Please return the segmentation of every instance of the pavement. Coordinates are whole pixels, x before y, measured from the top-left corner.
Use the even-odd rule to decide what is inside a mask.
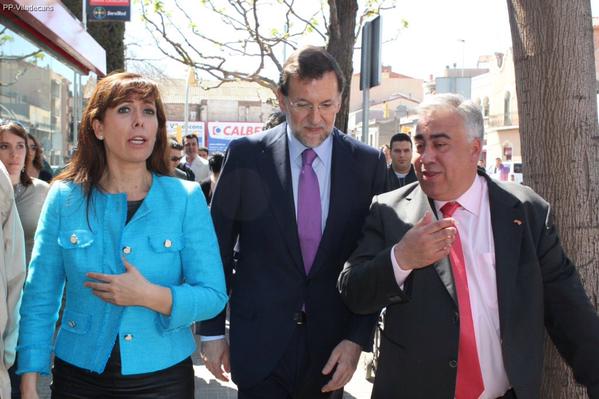
[[[216,380],[203,364],[199,356],[199,352],[197,350],[192,357],[195,376],[195,398],[200,399],[237,399],[237,388],[232,382],[226,383]],[[344,399],[369,399],[372,388],[372,384],[366,380],[364,364],[369,354],[362,353],[357,369],[351,381],[346,385],[345,390]],[[41,377],[38,382],[38,390],[40,399],[50,399],[49,377]],[[196,336],[197,343],[199,349],[199,337]]]

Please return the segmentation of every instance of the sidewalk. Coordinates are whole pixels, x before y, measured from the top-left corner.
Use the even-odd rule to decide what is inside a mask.
[[[232,382],[226,383],[216,380],[203,364],[199,356],[197,350],[192,357],[195,375],[195,398],[200,399],[237,399],[237,391],[236,386]],[[369,399],[371,394],[372,384],[365,379],[365,373],[363,365],[364,353],[358,364],[358,367],[350,383],[346,386],[344,399]],[[49,378],[44,377],[39,379],[38,390],[40,399],[50,399]]]

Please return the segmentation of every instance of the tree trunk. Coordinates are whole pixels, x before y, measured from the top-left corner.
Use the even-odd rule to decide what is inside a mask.
[[[327,51],[333,55],[339,64],[347,82],[343,95],[340,111],[337,115],[335,124],[337,128],[344,132],[347,132],[349,108],[349,103],[350,85],[353,72],[353,49],[355,42],[355,27],[358,8],[358,4],[356,0],[328,0],[330,11],[329,25],[328,29],[329,35],[329,39],[327,45]]]
[[[88,22],[88,33],[105,49],[106,53],[107,73],[125,69],[125,64],[124,60],[125,56],[124,36],[125,32],[125,22]],[[82,0],[63,0],[63,4],[70,10],[77,19],[81,20],[82,16]]]
[[[599,255],[599,194],[599,141],[597,117],[596,84],[593,54],[593,35],[590,0],[507,0],[514,52],[514,60],[525,182],[552,204],[555,220],[566,252],[577,266],[584,285],[596,308],[599,294],[599,270],[595,267]],[[544,375],[541,397],[567,399],[586,397],[585,389],[575,384],[572,374],[548,339],[546,345]]]

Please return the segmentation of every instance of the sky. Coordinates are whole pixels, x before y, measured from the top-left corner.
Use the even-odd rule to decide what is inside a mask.
[[[393,71],[417,78],[428,80],[429,76],[440,76],[446,65],[470,68],[475,68],[480,55],[491,55],[497,52],[505,52],[511,45],[511,39],[506,0],[398,0],[395,9],[385,11],[382,17],[383,37],[382,64],[391,66]],[[134,47],[134,51],[149,58],[162,58],[153,47],[143,25],[134,9],[133,21],[127,24],[126,42],[142,44]],[[179,64],[167,62],[165,68],[174,77],[185,78],[187,69]],[[199,18],[197,22],[215,31],[221,30],[216,21]],[[354,71],[360,71],[359,50],[354,52]],[[599,0],[591,0],[594,16],[599,16]],[[319,5],[319,0],[302,0],[303,7],[309,4]],[[187,4],[198,4],[199,0],[181,0]],[[400,28],[402,19],[407,21],[408,27]],[[169,0],[163,0],[167,8]],[[358,38],[357,45],[361,44]]]

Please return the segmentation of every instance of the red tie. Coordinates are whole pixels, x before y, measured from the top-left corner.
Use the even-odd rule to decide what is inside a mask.
[[[455,394],[455,399],[478,399],[484,390],[484,386],[479,361],[476,344],[476,340],[471,309],[467,276],[465,266],[465,262],[459,232],[457,232],[449,254],[451,264],[457,293],[460,322],[458,357],[458,363]],[[460,206],[458,202],[449,202],[442,207],[441,211],[445,217],[451,217]]]

